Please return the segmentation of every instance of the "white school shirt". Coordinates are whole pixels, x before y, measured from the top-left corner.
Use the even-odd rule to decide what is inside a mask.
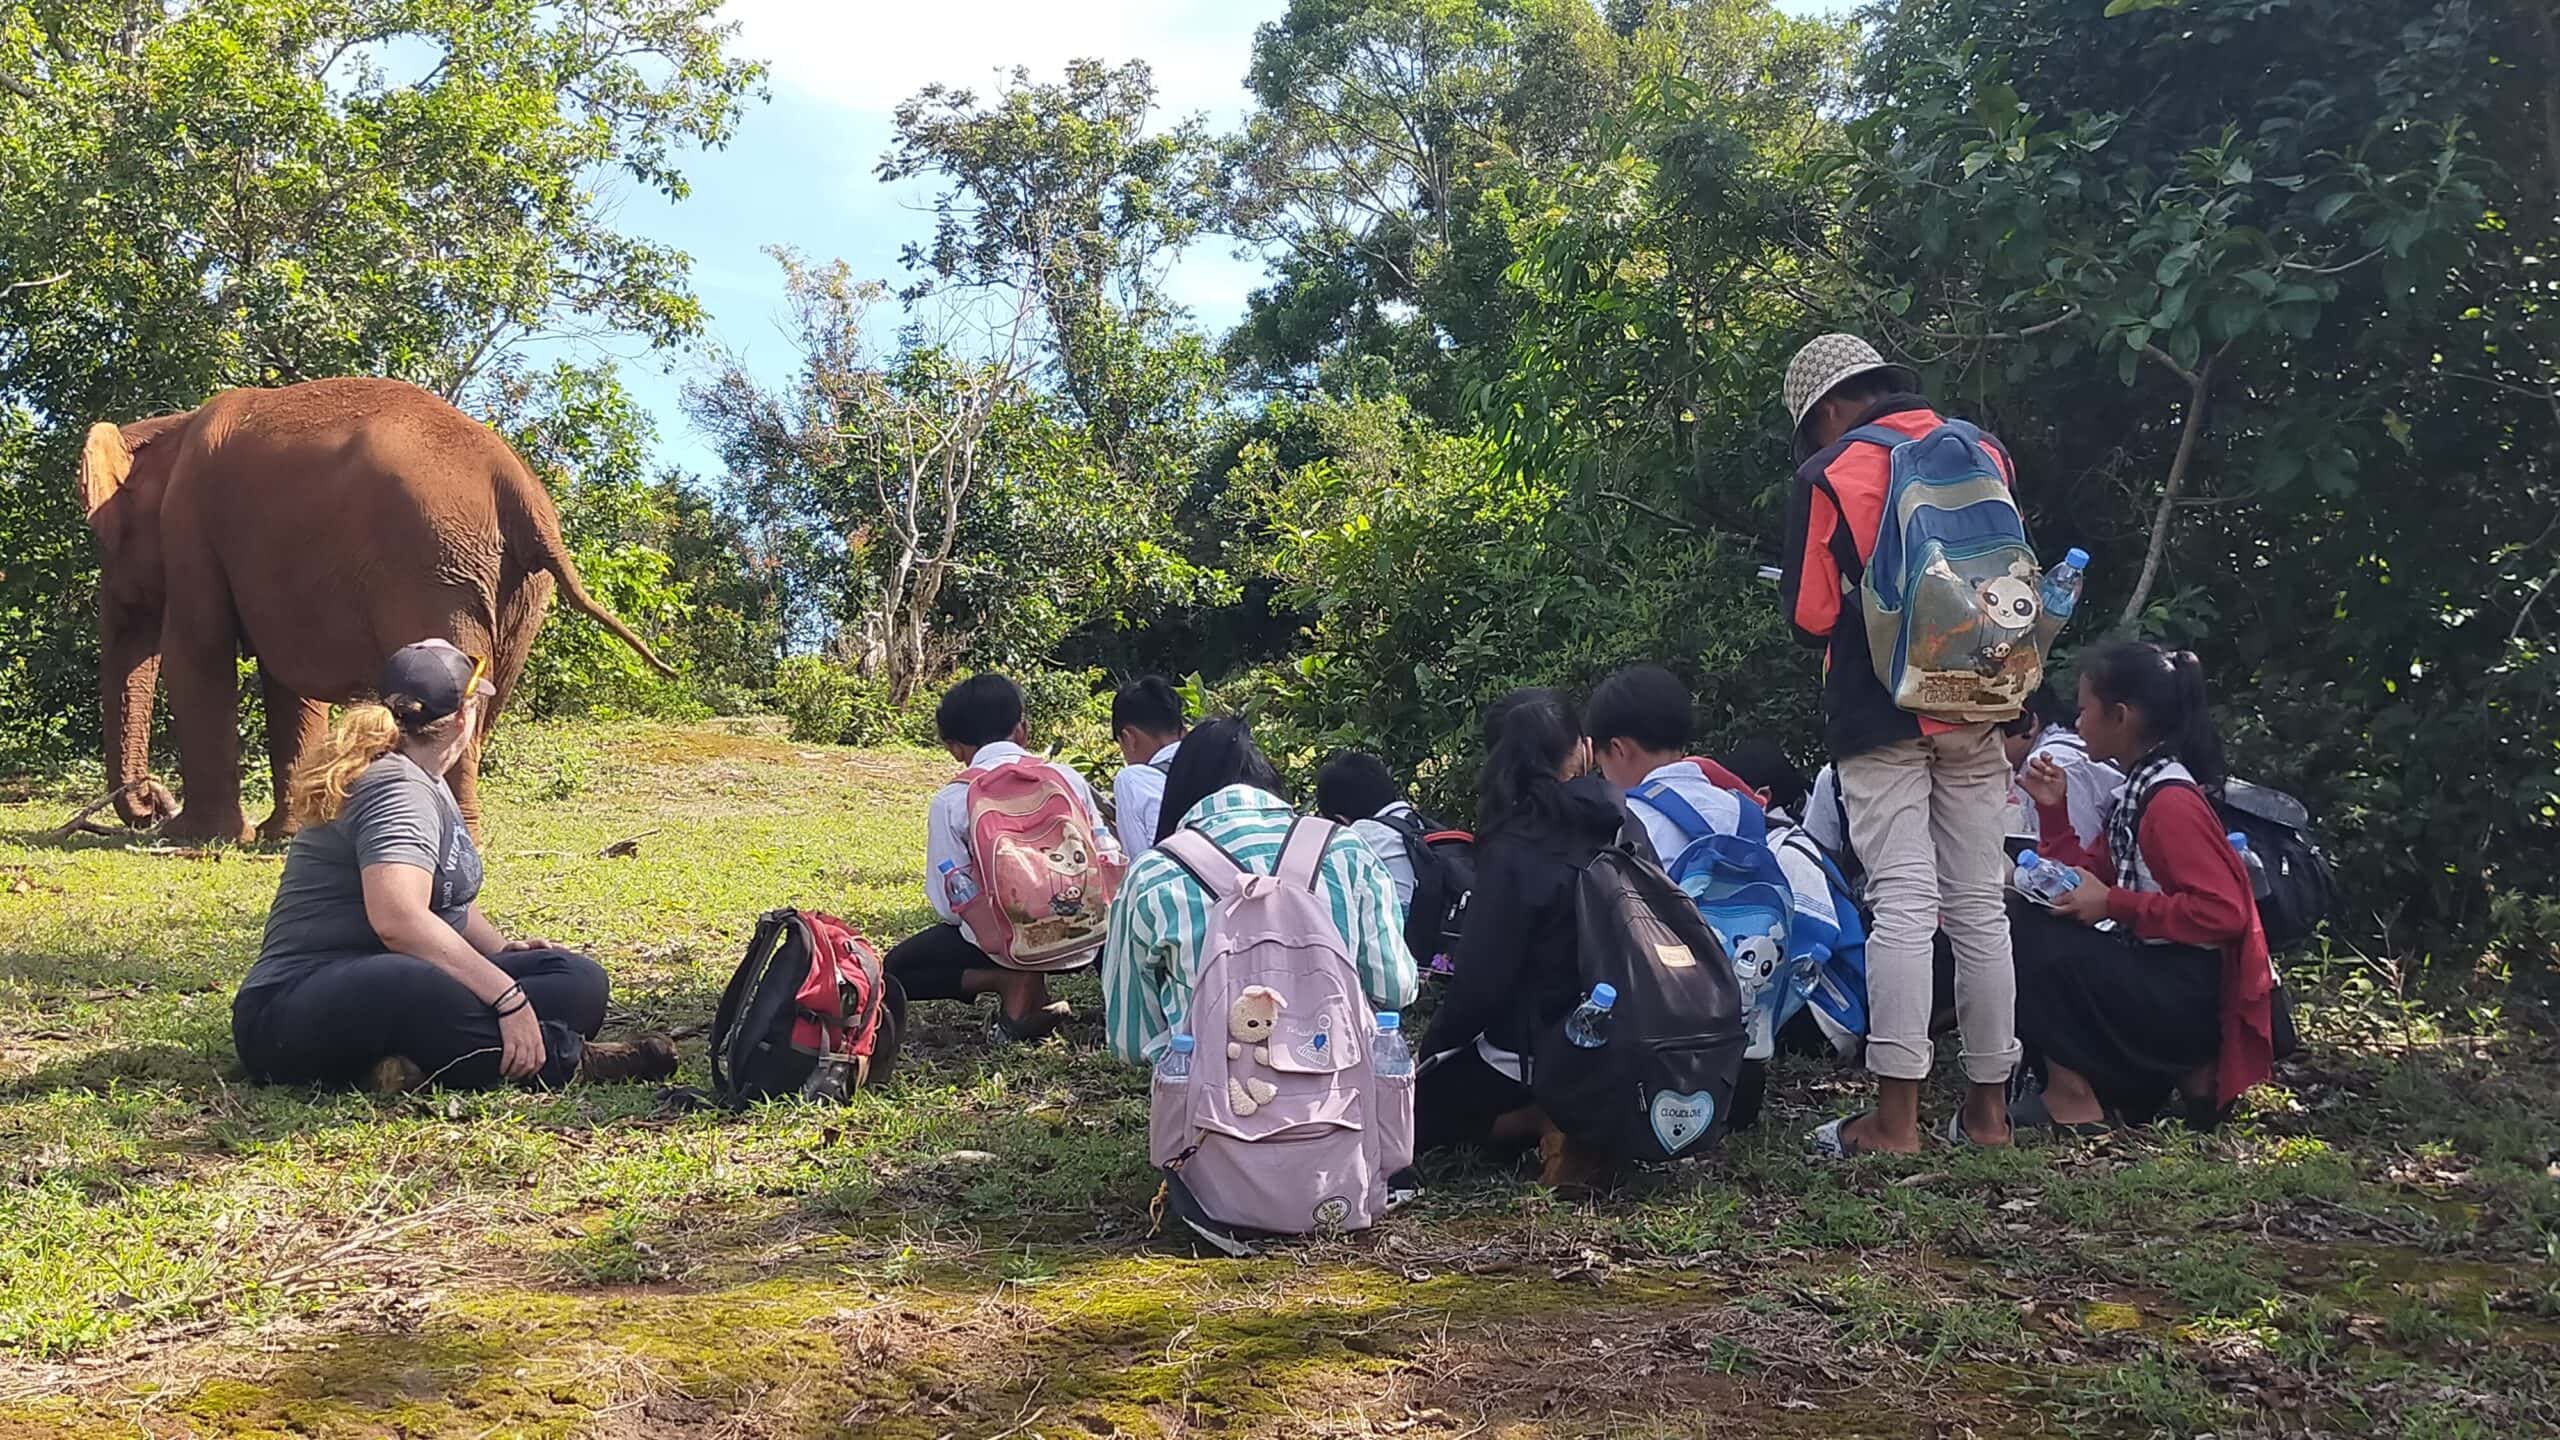
[[[1379,859],[1390,874],[1401,907],[1410,911],[1416,883],[1413,861],[1407,850],[1403,835],[1394,827],[1383,822],[1389,817],[1415,815],[1415,809],[1409,802],[1397,801],[1380,810],[1375,818],[1356,820],[1349,827]]]
[[[966,784],[955,779],[937,791],[929,807],[925,884],[928,900],[938,917],[945,923],[957,923],[957,916],[947,894],[941,866],[948,860],[957,868],[970,866],[967,820]],[[980,768],[1031,754],[1023,747],[1004,740],[981,747],[972,757],[968,768]],[[1090,823],[1100,832],[1094,798],[1086,779],[1071,766],[1051,763],[1067,777],[1068,785],[1084,807]]]
[[[2076,837],[2084,847],[2092,847],[2105,836],[2107,819],[2121,795],[2125,782],[2122,772],[2112,765],[2092,759],[2076,732],[2058,724],[2042,731],[2013,782],[2006,831],[2010,838],[2034,841],[2040,838],[2039,809],[2023,787],[2024,770],[2040,756],[2052,758],[2066,776],[2066,806]]]
[[[1165,745],[1143,764],[1124,764],[1112,780],[1117,832],[1125,858],[1131,862],[1153,848],[1168,776],[1160,767],[1172,761],[1182,744],[1179,740]]]
[[[1681,799],[1686,801],[1708,825],[1710,833],[1732,835],[1740,828],[1740,798],[1709,779],[1695,764],[1685,759],[1663,765],[1647,775],[1635,789],[1659,780]],[[1682,829],[1631,791],[1626,794],[1627,807],[1643,826],[1661,864],[1668,868],[1692,841]]]
[[[1802,829],[1836,861],[1851,852],[1836,767],[1826,764],[1817,775],[1805,805]]]

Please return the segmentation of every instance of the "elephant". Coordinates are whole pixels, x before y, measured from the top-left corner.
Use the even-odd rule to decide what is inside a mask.
[[[290,830],[286,781],[297,757],[326,731],[330,703],[367,699],[388,654],[419,639],[442,638],[486,662],[495,693],[481,730],[484,738],[520,677],[554,589],[667,676],[675,674],[643,640],[588,594],[561,538],[556,507],[528,466],[492,431],[426,390],[390,379],[342,378],[219,392],[194,411],[88,428],[78,480],[100,557],[101,690],[107,769],[124,822],[185,841],[279,838]],[[253,835],[241,806],[238,693],[240,655],[254,657],[262,686],[277,807]],[[149,732],[157,680],[166,677],[179,754],[184,806],[149,774]],[[447,777],[467,825],[481,829],[476,779],[482,744],[476,740]]]

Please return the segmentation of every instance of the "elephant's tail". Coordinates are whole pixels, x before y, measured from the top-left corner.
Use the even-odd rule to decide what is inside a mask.
[[[657,656],[649,645],[619,618],[587,592],[576,567],[563,546],[554,541],[539,558],[540,565],[555,577],[560,593],[569,605],[590,617],[631,648],[648,664],[662,675],[670,679],[678,677],[675,669]]]

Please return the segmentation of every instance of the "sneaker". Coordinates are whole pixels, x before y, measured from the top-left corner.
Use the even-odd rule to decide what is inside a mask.
[[[585,1042],[577,1067],[577,1079],[590,1083],[663,1080],[674,1073],[679,1061],[674,1043],[668,1036],[651,1034],[629,1042]]]
[[[361,1088],[365,1093],[377,1096],[394,1096],[407,1094],[424,1088],[428,1077],[418,1064],[406,1056],[392,1055],[377,1061],[369,1070],[361,1083]]]

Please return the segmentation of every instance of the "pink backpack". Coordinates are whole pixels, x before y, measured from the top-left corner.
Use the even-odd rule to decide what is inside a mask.
[[[1336,826],[1303,818],[1293,825],[1270,876],[1246,870],[1197,830],[1181,829],[1160,846],[1208,890],[1214,903],[1197,953],[1190,1023],[1196,1046],[1188,1083],[1156,1081],[1151,1114],[1151,1161],[1164,1170],[1183,1217],[1238,1238],[1367,1228],[1387,1211],[1388,1178],[1412,1164],[1413,1082],[1411,1075],[1382,1080],[1372,1069],[1373,1012],[1323,893],[1320,863]]]
[[[1126,865],[1058,766],[1028,755],[965,771],[957,779],[966,786],[965,828],[978,893],[955,908],[974,943],[993,959],[1013,968],[1036,970],[1070,969],[1085,962],[1105,941],[1108,910]]]

